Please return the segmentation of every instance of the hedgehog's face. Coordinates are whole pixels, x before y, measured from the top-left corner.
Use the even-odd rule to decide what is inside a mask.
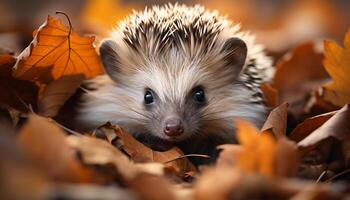
[[[101,55],[107,74],[119,84],[119,89],[125,91],[119,96],[126,95],[130,100],[127,104],[130,109],[128,113],[124,113],[130,115],[135,112],[139,118],[139,122],[134,120],[132,124],[139,123],[137,131],[148,133],[161,139],[173,142],[178,142],[190,138],[196,134],[202,134],[209,131],[208,124],[213,124],[213,122],[225,120],[223,113],[233,108],[224,107],[227,105],[234,106],[234,101],[232,101],[233,90],[238,76],[245,62],[246,55],[247,51],[245,43],[240,39],[232,38],[226,41],[219,43],[209,52],[197,54],[192,52],[193,57],[187,52],[176,47],[170,48],[161,55],[152,56],[143,51],[134,51],[130,48],[124,49],[114,41],[109,40],[102,43],[100,50]],[[218,130],[225,127],[216,126]],[[216,128],[214,124],[211,128]]]

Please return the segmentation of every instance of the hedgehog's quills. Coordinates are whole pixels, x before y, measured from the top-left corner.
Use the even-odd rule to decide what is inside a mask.
[[[100,53],[107,75],[95,78],[87,83],[87,87],[92,90],[83,95],[83,101],[79,110],[79,120],[86,129],[92,129],[108,121],[121,126],[138,138],[157,149],[162,148],[165,143],[177,144],[187,153],[216,154],[215,147],[218,144],[235,142],[233,119],[244,118],[260,127],[265,118],[266,110],[262,102],[262,95],[260,89],[261,82],[269,81],[273,71],[271,60],[264,55],[262,46],[254,44],[254,39],[251,35],[240,31],[240,26],[235,24],[214,12],[208,11],[200,6],[189,7],[182,5],[169,5],[162,7],[153,7],[142,12],[136,12],[120,23],[112,33],[110,38],[103,41],[100,47]]]

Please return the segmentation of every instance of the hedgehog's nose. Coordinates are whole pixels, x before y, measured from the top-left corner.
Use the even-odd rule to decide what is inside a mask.
[[[182,134],[183,134],[184,130],[181,119],[177,118],[170,118],[166,120],[165,123],[164,133],[169,136],[172,137],[178,136]]]

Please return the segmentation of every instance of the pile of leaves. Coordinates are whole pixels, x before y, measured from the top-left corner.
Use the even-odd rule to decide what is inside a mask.
[[[56,198],[75,199],[217,199],[350,199],[349,181],[350,173],[350,86],[350,31],[345,35],[344,48],[332,41],[324,41],[324,50],[319,50],[319,46],[313,42],[304,43],[289,52],[277,62],[275,75],[272,82],[262,85],[265,96],[266,104],[271,110],[263,127],[259,130],[251,124],[241,119],[236,120],[238,144],[227,144],[217,147],[221,150],[217,162],[208,166],[195,166],[188,160],[188,156],[196,156],[202,159],[208,159],[203,155],[185,155],[176,147],[165,152],[154,151],[136,140],[118,126],[107,123],[91,133],[79,133],[64,126],[55,120],[63,106],[76,91],[84,80],[104,73],[94,45],[94,37],[83,37],[72,31],[72,25],[66,26],[59,20],[49,16],[44,24],[33,32],[33,41],[19,56],[15,57],[4,50],[0,50],[0,121],[0,158],[0,195],[2,199],[52,199]]]

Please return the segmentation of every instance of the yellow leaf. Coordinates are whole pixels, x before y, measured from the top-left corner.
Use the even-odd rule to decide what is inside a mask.
[[[33,32],[34,38],[30,45],[20,54],[14,67],[13,76],[21,80],[38,81],[44,83],[48,83],[63,76],[70,75],[82,74],[87,78],[91,78],[102,73],[103,71],[99,57],[96,52],[93,43],[95,39],[94,37],[82,37],[80,36],[69,28],[63,25],[61,21],[50,16],[49,15],[47,21],[37,30]]]
[[[331,102],[335,105],[340,107],[350,102],[350,81],[349,77],[350,71],[350,30],[346,34],[344,42],[345,48],[338,46],[336,42],[332,41],[324,41],[325,54],[325,58],[324,63],[325,68],[332,78],[332,82],[323,86],[324,90],[323,94],[323,98],[327,101]]]

